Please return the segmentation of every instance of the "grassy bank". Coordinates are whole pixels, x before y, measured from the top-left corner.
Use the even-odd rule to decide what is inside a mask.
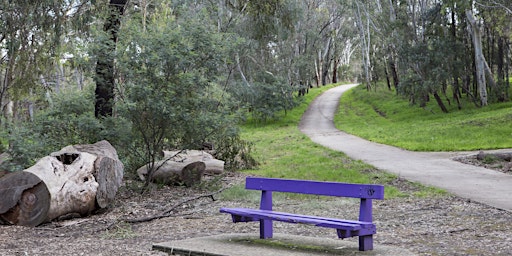
[[[260,164],[258,169],[245,171],[249,174],[266,177],[287,178],[356,183],[373,183],[386,185],[386,198],[409,196],[403,193],[393,185],[397,179],[397,176],[380,171],[365,163],[348,158],[344,153],[331,150],[314,143],[298,130],[298,124],[302,115],[306,110],[310,102],[317,96],[326,90],[335,87],[333,85],[312,89],[300,106],[286,114],[283,118],[277,121],[263,123],[249,122],[244,125],[242,134],[244,139],[253,143],[253,155]],[[225,192],[224,196],[228,198],[251,198],[258,197],[239,186]],[[442,191],[411,183],[410,186],[417,188],[413,195],[420,196],[427,196],[443,194]]]
[[[481,108],[477,108],[469,102],[465,103],[462,110],[457,110],[455,104],[447,105],[450,111],[449,113],[442,113],[433,98],[423,109],[417,106],[410,106],[408,100],[396,96],[396,92],[387,90],[384,86],[380,86],[374,91],[367,92],[362,85],[342,95],[339,111],[335,119],[336,128],[372,141],[395,146],[414,151],[457,151],[489,149],[512,148],[512,102],[494,104]]]

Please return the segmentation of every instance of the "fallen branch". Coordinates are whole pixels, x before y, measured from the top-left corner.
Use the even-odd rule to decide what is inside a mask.
[[[147,217],[132,219],[122,219],[118,221],[120,222],[133,223],[138,223],[150,221],[157,219],[169,217],[173,216],[174,215],[170,213],[182,205],[189,202],[197,200],[203,198],[208,198],[208,197],[212,198],[212,201],[215,201],[214,195],[215,195],[222,192],[222,191],[226,189],[227,188],[223,188],[215,192],[208,194],[201,195],[191,198],[182,201],[176,204],[164,211],[157,215]]]

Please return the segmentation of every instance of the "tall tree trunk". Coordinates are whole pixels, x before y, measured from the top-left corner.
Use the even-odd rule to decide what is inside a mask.
[[[457,103],[457,106],[459,110],[462,108],[460,100],[460,92],[459,73],[457,67],[454,66],[452,70],[453,76],[453,91],[452,93],[453,97]],[[451,26],[450,24],[452,38],[455,43],[457,40],[457,29],[456,24],[457,22],[455,12],[455,4],[453,4],[451,8]],[[452,48],[454,52],[458,49],[457,48],[455,44],[454,44]]]
[[[323,67],[322,68],[322,75],[321,82],[322,80],[322,85],[325,85],[329,83],[328,79],[329,69],[330,65],[331,67],[331,63],[332,59],[330,58],[332,46],[332,37],[329,37],[329,38],[326,43],[322,56],[321,55]]]
[[[507,100],[506,94],[505,91],[505,74],[504,70],[505,58],[506,58],[505,53],[505,45],[504,47],[505,40],[501,35],[498,39],[498,50],[496,64],[497,62],[497,80],[498,78],[497,87],[497,98],[499,102],[503,102],[503,101]]]
[[[510,96],[509,95],[510,81],[509,74],[510,64],[509,66],[510,60],[510,51],[509,44],[507,39],[505,39],[505,54],[504,52],[505,59],[504,57],[505,63],[505,89],[507,100]]]
[[[116,48],[117,39],[123,13],[128,0],[110,0],[109,5],[110,15],[104,25],[104,31],[110,35],[110,41],[105,45],[108,47],[101,47],[98,56],[96,68],[96,87],[95,94],[96,98],[95,109],[95,116],[98,117],[112,116],[113,111],[115,79],[114,72],[114,55]]]
[[[365,82],[367,90],[370,90],[371,86],[370,81],[371,83],[370,70],[370,59],[369,55],[370,37],[369,25],[369,21],[368,19],[367,30],[366,32],[364,26],[362,19],[362,16],[360,4],[357,0],[356,3],[356,12],[357,10],[356,19],[356,24],[359,30],[359,34],[361,42],[361,48],[363,60],[363,64],[365,77]],[[368,39],[366,34],[366,33],[368,33]]]
[[[472,10],[467,10],[466,13],[467,18],[470,24],[471,32],[473,38],[473,42],[475,54],[476,77],[481,106],[486,106],[488,103],[487,89],[485,73],[486,72],[485,67],[486,63],[485,62],[485,57],[483,56],[482,49],[481,35],[480,28],[475,19],[471,11]]]

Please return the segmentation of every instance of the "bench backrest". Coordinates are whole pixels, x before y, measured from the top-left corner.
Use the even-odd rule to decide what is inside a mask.
[[[348,197],[366,199],[384,199],[384,185],[366,184],[356,184],[333,182],[310,181],[304,180],[298,180],[252,177],[246,177],[246,189],[255,190],[285,192],[331,196]]]

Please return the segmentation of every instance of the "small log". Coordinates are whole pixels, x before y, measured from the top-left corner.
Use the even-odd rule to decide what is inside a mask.
[[[180,184],[182,183],[188,186],[199,183],[202,178],[195,176],[200,173],[201,175],[205,174],[221,174],[224,170],[224,161],[216,159],[210,154],[204,151],[196,150],[183,150],[179,151],[163,151],[164,159],[156,162],[155,163],[153,168],[156,170],[153,174],[153,181],[168,184]],[[141,180],[145,181],[149,171],[150,165],[148,164],[137,170],[138,175]],[[188,173],[190,170],[184,168],[188,166],[191,168],[195,166],[194,174]],[[189,165],[200,161],[202,165],[197,164],[189,166]]]
[[[204,151],[196,150],[184,150],[180,151],[163,151],[164,155],[164,159],[170,159],[175,162],[190,162],[201,161],[205,163],[205,173],[210,174],[221,174],[224,170],[224,166],[225,162],[221,160],[216,159],[210,154]]]
[[[159,161],[155,163],[156,170],[153,174],[152,179],[154,182],[173,185],[176,184],[183,184],[186,186],[192,186],[201,182],[205,170],[205,166],[204,162],[197,161],[192,163],[188,162]],[[137,170],[138,175],[141,180],[146,180],[146,177],[148,174],[149,165],[145,165]]]

